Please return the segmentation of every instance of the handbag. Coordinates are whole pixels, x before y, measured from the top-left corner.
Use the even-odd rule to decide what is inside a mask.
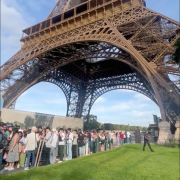
[[[25,146],[22,146],[21,150],[22,151],[20,152],[25,154],[26,153]]]
[[[8,154],[6,153],[8,152],[6,152],[3,157],[4,161],[6,159]]]

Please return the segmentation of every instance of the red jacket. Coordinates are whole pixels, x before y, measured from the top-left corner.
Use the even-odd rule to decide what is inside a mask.
[[[120,139],[123,139],[124,137],[122,133],[119,135]]]

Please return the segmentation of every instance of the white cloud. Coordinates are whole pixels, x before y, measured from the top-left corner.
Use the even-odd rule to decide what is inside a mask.
[[[40,20],[41,21],[47,18],[51,10],[48,8],[54,8],[52,7],[56,4],[57,0],[36,0],[38,1],[32,0],[27,0],[29,1],[21,0],[1,0],[1,45],[2,43],[1,50],[1,63],[4,63],[17,52],[20,48],[20,40],[22,36],[22,30],[33,25],[37,23],[37,19],[39,19],[39,14],[43,12],[44,10],[45,17],[41,17]],[[46,13],[46,9],[48,9],[47,11]]]
[[[152,112],[150,111],[142,111],[132,110],[129,114],[134,117],[141,117],[146,116],[152,114]]]
[[[134,95],[134,98],[139,101],[150,101],[152,99],[150,99],[144,95],[140,93],[138,93]]]
[[[106,106],[109,104],[102,105],[96,104],[98,103],[94,104],[93,111],[93,112],[97,113],[98,112],[123,112],[133,110],[134,108],[137,109],[141,109],[147,107],[145,106],[149,106],[147,104],[143,103],[138,103],[135,101],[129,101],[125,102],[118,102],[117,104],[110,106]]]
[[[63,105],[67,105],[66,101],[63,99],[59,99],[61,98],[53,100],[48,99],[41,102],[43,104],[49,105],[47,104],[51,105],[49,104],[53,104],[56,105],[54,104]]]
[[[105,98],[101,97],[100,97],[94,102],[97,103],[103,103],[107,100]]]
[[[27,21],[24,19],[28,16],[24,13],[21,13],[23,10],[22,6],[19,5],[16,0],[2,0],[1,3],[1,43],[2,45],[1,50],[2,48],[1,58],[2,62],[0,63],[4,63],[7,59],[4,58],[9,58],[14,54],[20,49],[20,43],[19,41],[22,35],[22,30],[30,25],[31,17],[28,17],[28,21]]]

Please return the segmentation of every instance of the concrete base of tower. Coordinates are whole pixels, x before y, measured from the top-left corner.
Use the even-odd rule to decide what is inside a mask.
[[[176,129],[174,138],[177,140],[180,140],[180,121],[177,121],[175,125]]]
[[[170,123],[166,122],[167,121],[162,121],[162,122],[158,124],[159,128],[159,133],[158,142],[157,142],[159,145],[163,145],[167,143],[169,143],[169,139],[172,139],[173,137],[173,136],[170,130]]]

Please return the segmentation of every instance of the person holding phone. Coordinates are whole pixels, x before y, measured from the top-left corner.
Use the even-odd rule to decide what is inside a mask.
[[[19,161],[19,155],[18,140],[19,140],[18,129],[14,128],[12,131],[12,136],[9,148],[9,150],[6,161],[7,161],[9,166],[8,167],[7,166],[5,170],[9,170],[10,171],[14,170],[14,163]]]
[[[144,136],[144,140],[143,151],[145,151],[145,148],[146,144],[147,144],[151,152],[154,152],[151,147],[149,142],[150,136],[148,132],[149,131],[145,132]]]

